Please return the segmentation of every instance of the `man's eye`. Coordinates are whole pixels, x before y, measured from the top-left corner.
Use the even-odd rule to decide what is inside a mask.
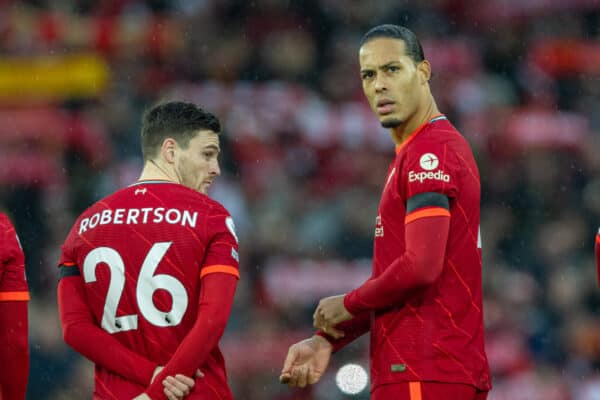
[[[400,68],[396,66],[389,66],[388,69],[389,72],[396,72],[400,70]]]
[[[367,71],[362,74],[362,79],[366,79],[371,78],[374,76],[374,72],[372,71]]]

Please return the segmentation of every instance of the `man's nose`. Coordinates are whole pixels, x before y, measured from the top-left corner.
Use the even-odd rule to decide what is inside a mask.
[[[215,161],[212,166],[210,172],[212,175],[216,176],[220,176],[221,172],[220,167],[218,161]]]
[[[374,84],[374,88],[377,93],[387,91],[387,82],[383,74],[377,74],[375,78]]]

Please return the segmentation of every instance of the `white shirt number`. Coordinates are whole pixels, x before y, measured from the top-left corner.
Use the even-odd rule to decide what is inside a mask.
[[[184,285],[175,278],[166,274],[154,274],[160,262],[170,247],[171,242],[161,242],[153,245],[144,260],[138,277],[136,289],[136,299],[142,315],[151,324],[162,327],[178,325],[182,320],[188,305],[188,297]],[[91,251],[84,260],[84,279],[86,283],[96,282],[96,268],[99,263],[105,263],[110,269],[110,279],[101,325],[108,333],[114,333],[137,329],[138,325],[138,315],[116,316],[117,310],[125,283],[125,266],[122,258],[116,250],[108,247],[100,247]],[[156,308],[153,302],[153,293],[159,289],[167,291],[172,298],[171,310],[164,312]]]

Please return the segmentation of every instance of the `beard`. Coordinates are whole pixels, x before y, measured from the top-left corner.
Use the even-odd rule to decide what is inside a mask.
[[[384,120],[380,122],[382,127],[387,128],[395,128],[403,124],[403,121],[397,118],[394,118],[390,119]]]

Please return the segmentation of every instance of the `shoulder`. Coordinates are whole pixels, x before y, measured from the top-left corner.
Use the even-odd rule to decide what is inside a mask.
[[[116,192],[98,200],[90,205],[85,210],[81,212],[75,221],[75,225],[84,218],[88,217],[92,214],[96,212],[100,209],[105,208],[111,201],[122,189]]]
[[[0,252],[1,253],[0,261],[4,260],[5,256],[9,253],[12,246],[12,241],[10,238],[15,234],[11,234],[11,232],[14,229],[7,215],[0,213]]]
[[[82,220],[91,216],[96,213],[105,208],[111,203],[110,199],[111,199],[124,189],[121,189],[109,195],[104,197],[92,204],[80,213],[75,220],[74,220],[68,235],[65,241],[65,243],[71,242],[77,238],[78,234],[77,230],[80,225]]]
[[[210,214],[213,215],[219,215],[230,216],[229,212],[222,204],[215,200],[208,198],[209,202],[206,204],[210,205]]]
[[[449,146],[454,147],[466,144],[466,141],[462,134],[448,120],[444,119],[432,123],[424,129],[422,133],[416,136],[413,142],[413,148],[444,146]]]
[[[444,158],[448,160],[456,159],[454,160],[468,159],[472,157],[472,151],[470,145],[464,136],[447,120],[440,120],[430,125],[420,134],[415,138],[409,151],[415,156],[422,154],[432,153],[438,157]]]
[[[7,229],[13,226],[9,219],[7,215],[1,212],[0,213],[0,229]]]
[[[204,210],[207,215],[222,214],[230,215],[222,204],[206,195],[181,185],[174,185],[173,192],[173,198],[177,198],[177,201],[187,205],[193,206],[192,208]]]
[[[164,199],[162,206],[168,208],[174,208],[190,212],[206,222],[205,224],[199,224],[198,229],[201,234],[209,234],[216,229],[215,226],[229,227],[233,222],[229,212],[222,204],[206,195],[182,185],[177,184],[161,186],[159,195]]]

